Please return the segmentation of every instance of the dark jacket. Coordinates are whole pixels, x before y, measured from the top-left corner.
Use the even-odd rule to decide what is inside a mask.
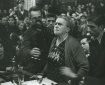
[[[13,44],[10,38],[10,34],[8,30],[9,30],[8,25],[7,26],[5,25],[6,26],[2,25],[0,27],[0,38],[2,39],[2,43],[4,48],[4,60],[3,58],[2,62],[4,66],[4,68],[11,65],[13,56],[15,56],[14,49],[13,48]]]
[[[70,36],[66,39],[65,44],[65,63],[66,67],[70,67],[74,73],[75,72],[78,76],[79,77],[77,79],[73,79],[72,82],[73,85],[78,85],[79,82],[80,81],[78,79],[81,77],[86,75],[88,71],[89,68],[88,61],[85,56],[85,54],[81,46],[78,41],[71,36]],[[56,38],[54,38],[53,42],[52,42],[51,47],[51,49],[56,41]],[[77,81],[78,81],[77,83],[76,81]]]
[[[44,34],[45,36],[44,32],[43,27],[33,26],[23,34],[23,40],[20,50],[20,55],[18,56],[21,56],[21,59],[18,60],[22,62],[19,62],[25,67],[23,68],[27,68],[24,70],[26,70],[33,73],[37,73],[38,71],[38,73],[42,70],[44,66],[46,61],[46,57],[48,52],[46,51],[48,51],[47,46],[46,40]],[[41,60],[35,60],[31,58],[33,56],[30,55],[30,51],[35,47],[39,48],[41,52],[40,59]]]
[[[94,77],[100,79],[104,78],[105,80],[105,67],[104,69],[105,65],[105,32],[102,37],[100,45],[97,39],[92,41],[91,43],[90,41],[90,54],[89,61],[90,67],[89,76]]]

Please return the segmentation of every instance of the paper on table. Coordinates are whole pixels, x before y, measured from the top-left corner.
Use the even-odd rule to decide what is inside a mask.
[[[1,85],[14,85],[11,81],[9,82],[1,83]]]
[[[56,84],[57,84],[57,83],[47,78],[44,78],[42,82],[44,85],[45,83],[49,85],[50,84],[51,85],[51,83]]]
[[[47,85],[51,85],[53,82],[53,84],[57,84],[57,83],[47,78],[44,78],[42,82],[43,83],[39,83],[37,80],[27,81],[21,84],[24,85],[43,85],[43,84]]]

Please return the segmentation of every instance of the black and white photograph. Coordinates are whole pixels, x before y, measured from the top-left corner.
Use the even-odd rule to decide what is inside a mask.
[[[105,0],[0,0],[0,85],[105,85]]]

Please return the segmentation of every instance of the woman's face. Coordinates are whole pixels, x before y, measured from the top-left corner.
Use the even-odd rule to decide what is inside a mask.
[[[19,26],[19,30],[23,30],[24,28],[24,23],[20,23]]]
[[[25,25],[26,24],[30,23],[30,21],[29,17],[26,17],[24,20]]]
[[[81,17],[80,20],[82,22],[86,22],[86,18],[85,17]]]
[[[5,18],[2,18],[2,24],[7,25],[8,24],[8,20],[7,17],[3,17]]]
[[[10,25],[14,25],[15,24],[15,20],[13,18],[9,18],[8,22],[9,22]]]
[[[54,34],[59,36],[64,34],[68,32],[69,30],[68,31],[69,28],[67,26],[67,21],[62,18],[57,18],[57,19],[54,26]]]

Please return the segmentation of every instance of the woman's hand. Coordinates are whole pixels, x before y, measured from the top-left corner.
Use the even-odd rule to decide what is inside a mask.
[[[68,77],[73,78],[77,78],[77,75],[70,69],[72,68],[66,67],[61,67],[60,70],[61,74]]]

